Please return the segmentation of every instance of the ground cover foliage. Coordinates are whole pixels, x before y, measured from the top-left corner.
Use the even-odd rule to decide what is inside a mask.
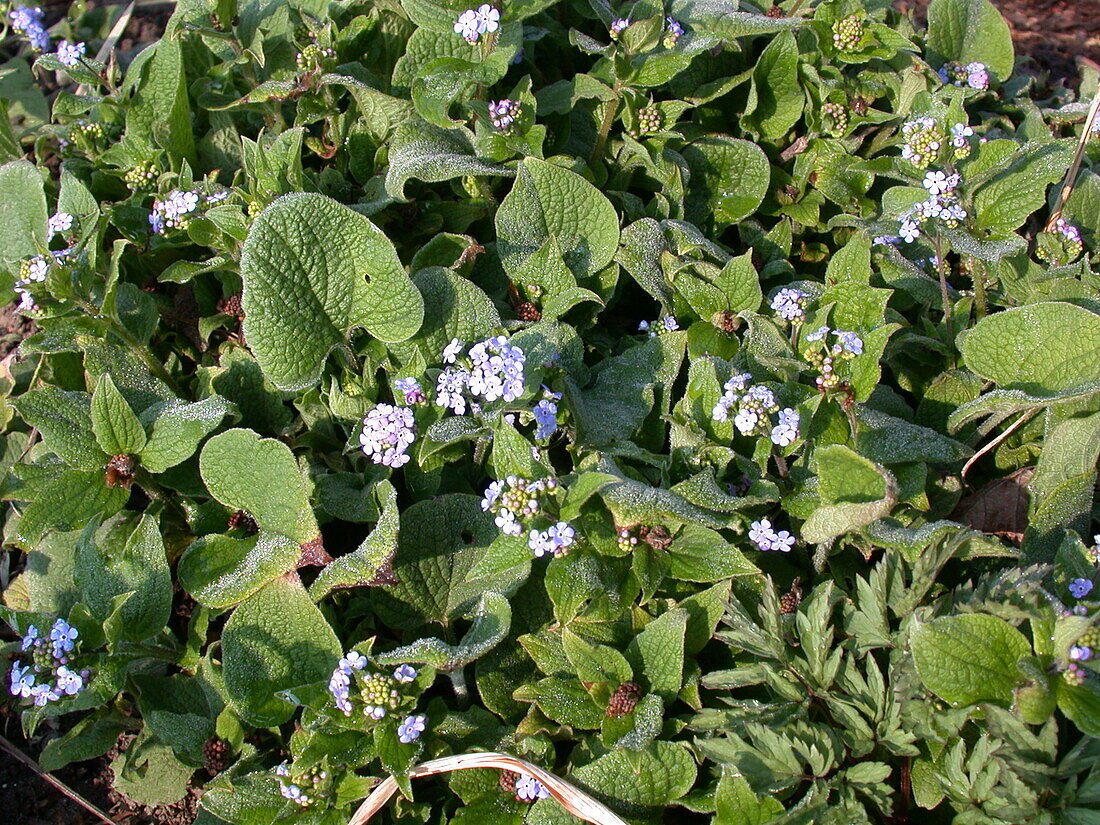
[[[4,543],[26,557],[3,593],[11,697],[28,732],[62,723],[40,758],[47,770],[106,753],[124,731],[138,737],[114,765],[118,790],[144,804],[166,803],[203,784],[199,824],[344,823],[380,777],[395,776],[402,793],[381,816],[399,822],[575,823],[534,777],[484,769],[411,783],[407,771],[426,758],[484,750],[510,752],[570,780],[632,822],[793,823],[1100,823],[1100,629],[1096,629],[1094,495],[1100,440],[1099,140],[1086,145],[1067,201],[1059,199],[1098,81],[1086,71],[1076,92],[1017,71],[1007,25],[987,0],[932,0],[925,32],[880,0],[785,1],[772,9],[734,0],[509,2],[497,7],[419,0],[184,1],[177,4],[162,39],[133,56],[100,49],[118,10],[74,8],[48,32],[34,11],[8,3],[6,23],[19,53],[0,69],[0,250],[8,290],[40,327],[2,367]]]

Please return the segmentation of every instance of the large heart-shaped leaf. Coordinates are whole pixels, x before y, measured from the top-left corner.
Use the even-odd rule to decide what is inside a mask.
[[[277,696],[277,692],[327,679],[341,654],[341,645],[334,632],[295,576],[277,578],[241,604],[229,619],[222,636],[223,668],[226,691],[243,718],[250,724],[263,727],[281,724],[289,719],[295,707]]]
[[[324,361],[332,349],[345,343],[352,328],[362,327],[382,341],[404,341],[418,330],[423,317],[423,301],[401,264],[392,243],[370,220],[329,198],[313,193],[295,193],[280,198],[256,218],[242,250],[244,330],[248,343],[265,375],[281,390],[302,390],[318,382]]]

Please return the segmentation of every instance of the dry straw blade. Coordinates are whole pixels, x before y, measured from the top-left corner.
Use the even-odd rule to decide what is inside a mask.
[[[611,811],[604,805],[566,781],[529,762],[504,753],[488,752],[456,755],[427,761],[408,771],[411,779],[466,769],[493,768],[527,774],[540,782],[559,803],[571,814],[593,825],[628,825],[625,821]],[[374,789],[349,821],[349,825],[363,825],[385,806],[399,787],[393,778],[387,778]]]
[[[1074,159],[1066,175],[1054,209],[1045,227],[1046,231],[1051,231],[1060,217],[1066,202],[1072,192],[1086,147],[1087,143],[1091,139],[1093,126],[1100,114],[1100,88],[1095,95],[1085,120],[1084,127]],[[1086,58],[1080,58],[1082,62],[1087,63],[1100,73],[1100,67]]]

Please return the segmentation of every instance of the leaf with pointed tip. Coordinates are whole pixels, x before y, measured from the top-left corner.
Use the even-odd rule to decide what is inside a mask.
[[[104,374],[100,379],[92,396],[90,409],[92,428],[99,446],[109,455],[135,455],[140,453],[146,443],[146,434],[139,420],[117,388],[109,374]]]
[[[68,392],[52,386],[44,387],[28,391],[12,402],[21,417],[42,434],[46,447],[74,468],[86,470],[102,469],[106,464],[107,456],[97,442],[93,431],[90,398],[86,392]]]
[[[448,671],[459,668],[476,660],[500,643],[506,636],[510,627],[512,614],[511,606],[505,596],[492,592],[487,592],[482,595],[474,609],[466,616],[473,621],[459,644],[452,645],[436,638],[422,638],[410,644],[373,657],[380,664],[422,663],[430,665],[436,669]]]
[[[506,271],[515,271],[551,237],[556,237],[562,258],[579,280],[593,274],[610,263],[619,243],[619,223],[617,211],[604,194],[577,173],[544,161],[528,157],[521,164],[513,188],[500,204],[495,217],[500,257]]]
[[[374,528],[357,549],[330,562],[319,574],[308,590],[316,602],[335,588],[363,586],[371,582],[394,556],[398,544],[399,518],[395,489],[389,481],[381,481],[375,489],[374,494],[382,511]]]

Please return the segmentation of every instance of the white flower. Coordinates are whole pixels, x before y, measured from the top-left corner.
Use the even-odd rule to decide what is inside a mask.
[[[476,14],[478,21],[479,33],[494,33],[499,29],[500,11],[489,4],[482,4],[477,10]]]
[[[62,65],[70,68],[77,65],[86,52],[86,46],[84,42],[79,42],[71,43],[66,40],[62,40],[57,50],[56,55],[59,61]]]
[[[477,42],[479,38],[481,22],[476,11],[468,9],[459,16],[453,27],[454,32],[463,36],[464,39],[471,43]]]
[[[50,237],[56,234],[67,232],[73,227],[75,219],[73,215],[65,212],[57,212],[50,216],[47,223],[47,232]]]
[[[758,414],[752,410],[742,409],[736,415],[734,419],[734,423],[738,430],[743,434],[748,434],[754,430],[759,420]]]

